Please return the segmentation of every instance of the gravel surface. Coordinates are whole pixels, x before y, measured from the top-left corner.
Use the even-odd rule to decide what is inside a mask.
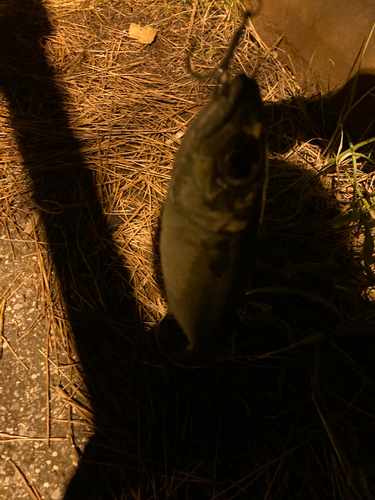
[[[0,361],[0,392],[1,396],[0,411],[0,499],[30,499],[28,489],[17,468],[23,474],[30,486],[34,486],[42,498],[63,499],[64,489],[77,464],[77,454],[67,430],[67,412],[63,400],[55,393],[50,393],[50,405],[47,406],[48,388],[46,357],[48,326],[43,313],[43,303],[41,299],[41,282],[34,242],[23,242],[13,229],[11,233],[12,241],[4,234],[0,237],[0,259],[1,264],[0,295],[13,283],[5,304],[2,346],[2,355]],[[49,383],[51,388],[63,386],[69,368],[56,369],[52,360],[49,364]],[[89,429],[82,424],[74,434],[75,445],[82,447],[88,441]],[[60,352],[60,367],[63,359]]]

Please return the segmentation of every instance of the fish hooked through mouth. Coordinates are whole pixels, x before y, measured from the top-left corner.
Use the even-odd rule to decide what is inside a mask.
[[[202,349],[209,350],[217,338],[230,337],[236,321],[236,314],[251,270],[255,261],[258,233],[264,207],[267,178],[267,151],[262,117],[263,106],[257,82],[244,74],[239,74],[231,80],[227,79],[193,121],[183,139],[175,159],[170,185],[162,216],[160,246],[161,263],[169,310],[183,329],[189,342],[188,349],[195,351]]]

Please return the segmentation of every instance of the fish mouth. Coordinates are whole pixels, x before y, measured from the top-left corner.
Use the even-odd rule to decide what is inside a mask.
[[[223,85],[214,101],[223,108],[224,113],[222,125],[229,121],[239,121],[243,123],[249,122],[249,119],[261,122],[262,102],[258,85],[255,80],[247,77],[244,73],[236,76],[233,80]]]
[[[231,81],[224,84],[223,85],[219,93],[219,94],[227,97],[228,102],[228,106],[232,107],[236,107],[242,100],[248,101],[250,96],[254,103],[261,107],[261,100],[258,85],[254,79],[248,77],[244,74],[239,74],[234,77]]]
[[[248,77],[244,74],[239,74],[230,81],[222,85],[206,107],[197,118],[195,125],[195,137],[203,144],[205,143],[210,144],[210,151],[220,150],[222,145],[225,149],[234,135],[239,135],[250,136],[257,140],[261,137],[262,131],[262,122],[263,106],[258,86],[255,80]]]

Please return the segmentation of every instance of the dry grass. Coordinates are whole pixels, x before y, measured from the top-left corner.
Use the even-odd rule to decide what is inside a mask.
[[[233,73],[255,71],[266,105],[266,119],[270,137],[270,182],[258,263],[242,314],[244,327],[239,336],[237,354],[203,370],[184,370],[170,364],[157,347],[153,331],[167,312],[156,254],[158,225],[173,162],[182,134],[212,93],[212,85],[200,85],[185,72],[186,48],[195,40],[192,63],[196,72],[207,73],[219,63],[236,28],[228,3],[152,1],[48,0],[43,3],[54,30],[47,30],[43,44],[47,60],[55,72],[54,83],[37,96],[38,84],[24,96],[21,80],[5,88],[1,117],[1,201],[4,235],[11,225],[22,239],[35,245],[39,266],[43,314],[47,321],[46,357],[67,383],[50,391],[66,410],[68,430],[73,439],[76,418],[96,426],[100,452],[89,450],[86,466],[99,498],[126,498],[293,499],[304,498],[371,499],[374,491],[375,412],[374,407],[374,339],[373,276],[374,178],[371,144],[344,146],[340,134],[326,140],[312,116],[310,107],[320,105],[306,100],[288,70],[278,61],[252,28],[248,28],[232,64]],[[126,36],[131,21],[159,29],[155,44],[145,47]],[[31,61],[37,81],[45,83],[51,75]],[[78,476],[68,498],[80,498]],[[48,127],[44,127],[49,109],[55,110]],[[29,13],[31,22],[39,19],[38,11]],[[21,98],[33,108],[34,121]],[[34,142],[32,146],[25,141],[25,129]],[[47,112],[35,113],[45,105]]]

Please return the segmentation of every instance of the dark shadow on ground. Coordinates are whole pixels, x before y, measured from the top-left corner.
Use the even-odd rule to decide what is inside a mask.
[[[113,491],[118,495],[120,490],[117,470],[113,465],[117,463],[117,450],[121,450],[121,464],[127,461],[134,466],[138,438],[124,433],[123,419],[134,418],[129,414],[136,409],[133,404],[126,416],[122,413],[129,403],[126,393],[128,371],[122,372],[121,367],[137,357],[134,305],[127,299],[125,289],[129,279],[122,262],[115,253],[110,229],[103,213],[97,194],[95,176],[83,159],[79,151],[80,145],[70,128],[65,106],[66,97],[45,57],[42,40],[52,31],[45,9],[40,1],[26,0],[24,2],[10,1],[2,7],[0,22],[0,84],[8,103],[11,119],[25,168],[34,186],[34,198],[42,220],[66,306],[66,312],[81,362],[85,381],[92,401],[98,431],[89,443],[85,457],[99,465],[91,464],[85,478],[85,467],[81,468],[69,492],[80,479],[86,481],[84,498],[91,498],[98,491]],[[93,488],[90,494],[90,477],[93,476]],[[100,451],[95,450],[95,443],[101,443]],[[103,469],[99,463],[109,463]],[[134,377],[140,375],[135,367]],[[107,481],[112,485],[107,489]]]
[[[182,369],[166,361],[154,342],[137,330],[134,304],[125,297],[129,277],[114,250],[111,233],[96,194],[94,175],[79,153],[79,143],[70,129],[64,105],[65,96],[45,58],[41,42],[52,30],[41,2],[26,0],[21,4],[10,1],[0,18],[1,48],[1,87],[6,96],[24,165],[34,185],[35,203],[39,207],[66,305],[66,309],[95,415],[97,431],[88,443],[76,474],[68,486],[65,499],[174,498],[239,498],[282,498],[329,498],[332,473],[341,483],[341,491],[349,491],[337,462],[327,455],[326,433],[316,407],[323,408],[342,443],[346,438],[347,449],[342,452],[358,465],[352,475],[355,481],[358,468],[365,475],[373,472],[375,440],[372,423],[374,343],[367,334],[374,325],[374,317],[337,289],[340,278],[344,289],[356,269],[347,269],[352,256],[343,256],[341,266],[334,255],[335,232],[329,221],[333,208],[311,175],[287,164],[271,165],[276,171],[271,180],[273,197],[269,200],[258,271],[253,276],[254,287],[297,286],[307,292],[293,300],[286,294],[261,293],[248,304],[235,358],[223,359],[213,366],[196,370]],[[313,332],[328,331],[334,335],[345,326],[348,336],[338,344],[317,341],[263,358],[256,358],[269,351],[284,349]],[[353,426],[360,427],[362,442],[356,442],[337,421],[331,421],[332,411],[353,411]],[[313,193],[298,207],[306,221],[306,234],[293,230],[294,203],[307,188]],[[336,363],[334,372],[330,371],[330,361],[340,350],[349,351],[353,363]],[[345,318],[327,304],[345,300],[353,310]],[[323,227],[332,235],[332,245],[328,248],[316,229]],[[278,185],[277,168],[289,172],[290,183]],[[360,366],[358,376],[347,385],[345,371]],[[267,238],[279,240],[279,251],[268,252]],[[324,372],[329,372],[327,387],[320,387],[318,378]],[[354,397],[362,413],[349,406]],[[311,398],[311,379],[317,395]],[[354,343],[351,328],[359,331]],[[317,294],[325,300],[312,300]]]
[[[287,151],[296,140],[303,141],[313,141],[319,138],[331,139],[335,135],[338,140],[331,145],[336,154],[341,131],[345,131],[344,138],[344,146],[348,144],[348,134],[353,144],[375,137],[375,74],[361,72],[355,75],[339,90],[326,95],[317,95],[306,98],[302,96],[276,103],[269,104],[266,108],[266,115],[270,130],[270,149],[278,152]],[[294,125],[304,123],[305,128],[297,130]],[[299,119],[303,113],[305,120]],[[285,113],[285,107],[288,107],[288,113]],[[287,115],[288,120],[284,120]]]
[[[354,76],[340,89],[329,96],[323,98],[322,102],[323,108],[320,109],[320,118],[326,124],[328,136],[333,132],[333,128],[338,122],[345,121],[345,131],[349,133],[350,137],[354,144],[370,138],[375,137],[375,75],[364,70],[358,73]]]

